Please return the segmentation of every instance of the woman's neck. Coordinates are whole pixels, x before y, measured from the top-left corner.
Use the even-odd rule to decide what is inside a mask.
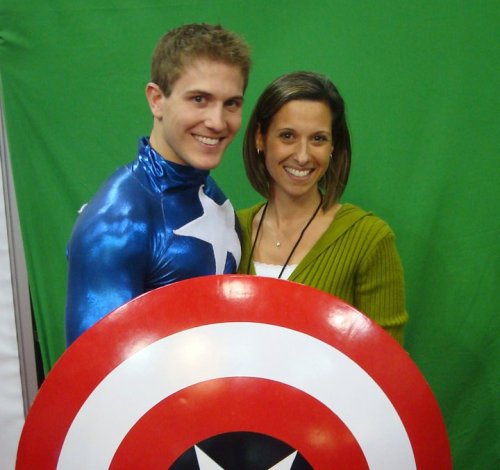
[[[268,202],[267,215],[273,220],[277,227],[288,225],[297,221],[298,220],[304,220],[309,218],[311,214],[315,211],[322,200],[321,194],[318,192],[311,193],[308,197],[296,198],[285,195],[273,193],[270,197]]]

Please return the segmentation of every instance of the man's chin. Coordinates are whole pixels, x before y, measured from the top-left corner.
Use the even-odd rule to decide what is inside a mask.
[[[198,158],[193,161],[192,162],[192,166],[198,169],[203,170],[210,170],[214,169],[221,163],[222,159],[222,155],[218,156],[206,156]]]

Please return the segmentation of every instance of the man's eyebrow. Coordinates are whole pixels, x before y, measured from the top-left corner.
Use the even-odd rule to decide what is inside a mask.
[[[209,92],[203,90],[199,90],[193,89],[195,90],[189,90],[185,92],[185,95],[198,95],[213,96],[213,94]]]
[[[189,90],[185,92],[185,95],[201,95],[211,97],[215,96],[214,93],[206,91],[207,90],[199,90],[195,89],[193,90]],[[223,101],[232,100],[239,100],[243,101],[245,97],[241,94],[239,95],[235,95],[227,98]]]

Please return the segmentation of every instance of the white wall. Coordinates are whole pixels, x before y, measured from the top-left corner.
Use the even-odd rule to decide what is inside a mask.
[[[18,440],[24,421],[23,403],[19,360],[15,321],[9,251],[7,234],[2,171],[0,166],[0,469],[14,469]]]

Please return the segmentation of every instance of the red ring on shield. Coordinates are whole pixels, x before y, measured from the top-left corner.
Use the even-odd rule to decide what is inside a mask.
[[[130,468],[164,468],[172,463],[188,448],[209,437],[231,431],[248,431],[262,433],[278,438],[299,450],[313,468],[323,468],[327,462],[335,462],[335,469],[368,468],[365,458],[355,438],[342,421],[326,407],[309,395],[280,383],[261,379],[238,377],[213,380],[212,383],[203,382],[176,393],[158,404],[138,421],[121,443],[112,461],[111,469]],[[221,410],[221,404],[230,404],[231,414]],[[236,429],[234,415],[239,416]],[[166,422],[174,424],[166,427]],[[247,412],[250,405],[251,413]],[[151,452],[151,448],[158,450]]]
[[[128,456],[144,463],[144,445],[147,441],[148,468],[165,467],[190,446],[217,433],[246,430],[271,435],[295,448],[316,468],[331,468],[333,458],[341,468],[430,468],[451,469],[451,458],[445,426],[436,400],[422,375],[403,349],[382,329],[362,314],[338,299],[320,291],[291,282],[254,276],[234,276],[197,277],[158,289],[135,299],[110,314],[81,336],[62,356],[44,382],[28,415],[19,444],[17,469],[120,467]]]

